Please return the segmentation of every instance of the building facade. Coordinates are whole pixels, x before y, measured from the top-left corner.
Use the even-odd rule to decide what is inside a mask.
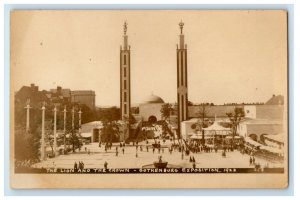
[[[95,108],[95,96],[96,96],[94,91],[90,90],[74,90],[76,91],[71,91],[71,102],[74,103],[84,104],[90,108],[92,110],[96,109]]]

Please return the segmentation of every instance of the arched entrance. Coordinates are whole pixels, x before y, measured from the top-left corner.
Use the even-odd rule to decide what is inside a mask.
[[[152,115],[152,117],[151,115],[148,119],[148,122],[153,123],[157,122],[157,118],[156,117]]]
[[[264,133],[260,135],[260,142],[264,143],[265,145],[265,137],[264,136],[268,134]]]

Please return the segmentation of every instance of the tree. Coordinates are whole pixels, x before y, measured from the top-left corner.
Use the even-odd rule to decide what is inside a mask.
[[[240,122],[245,115],[243,108],[239,107],[236,107],[235,106],[233,114],[232,112],[230,113],[226,113],[226,114],[228,117],[231,123],[232,133],[232,143],[233,145],[234,137],[237,133],[237,128]]]
[[[121,118],[120,112],[120,108],[115,107],[111,107],[109,108],[100,108],[97,112],[97,119],[101,120],[99,121],[104,121],[108,122],[120,120]]]
[[[163,104],[160,111],[161,113],[162,118],[165,120],[169,119],[170,121],[170,116],[173,110],[172,105],[168,103],[164,104]]]
[[[193,106],[194,105],[193,102],[189,101],[188,102],[188,106]]]
[[[118,142],[120,137],[120,129],[119,125],[116,121],[113,121],[109,122],[103,122],[103,128],[101,130],[102,134],[101,135],[101,141],[103,142],[107,142],[111,143],[112,142]]]
[[[203,127],[204,128],[208,126],[207,122],[205,121],[206,117],[207,119],[208,113],[206,109],[205,104],[203,104],[199,106],[199,112],[197,114],[199,118],[199,119],[196,126],[197,126],[197,130],[200,131],[201,131],[202,135],[202,139],[201,141],[203,146],[205,144],[204,131]]]
[[[25,129],[25,127],[19,127],[15,128],[15,140],[14,138],[15,146],[15,160],[19,162],[28,161],[30,161],[30,163],[34,163],[38,161],[39,159],[40,154],[39,150],[40,146],[40,137],[39,133],[35,132],[27,133]]]

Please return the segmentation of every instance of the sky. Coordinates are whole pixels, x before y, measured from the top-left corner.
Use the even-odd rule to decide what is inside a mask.
[[[40,90],[48,90],[60,86],[74,90],[94,90],[96,94],[96,106],[119,106],[120,94],[120,57],[120,46],[123,42],[123,24],[126,19],[128,26],[127,32],[131,53],[131,100],[133,105],[141,102],[152,93],[159,96],[166,102],[175,103],[177,98],[176,91],[177,68],[176,63],[176,45],[178,44],[180,31],[178,23],[182,20],[184,24],[183,32],[187,46],[188,90],[188,98],[193,103],[210,102],[217,104],[251,102],[266,102],[274,94],[287,96],[287,20],[285,11],[257,10],[248,11],[186,10],[113,10],[76,10],[70,11],[33,10],[29,11],[12,11],[11,16],[10,44],[11,88],[13,93],[25,85],[29,86],[32,83],[38,85]]]

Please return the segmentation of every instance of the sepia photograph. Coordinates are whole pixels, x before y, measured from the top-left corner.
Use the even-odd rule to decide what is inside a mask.
[[[287,10],[11,10],[10,15],[10,184],[12,188],[286,188],[288,184],[288,58]]]

